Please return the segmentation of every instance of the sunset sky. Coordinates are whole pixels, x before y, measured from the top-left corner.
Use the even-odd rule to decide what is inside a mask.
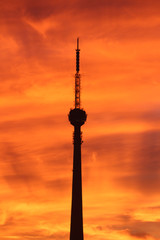
[[[83,135],[82,153],[84,240],[160,240],[160,110],[160,1],[156,0],[30,0],[0,0],[0,173],[0,240],[68,240],[70,227],[72,170],[73,158],[73,129],[68,120],[68,113],[74,106],[74,83],[76,38],[80,37],[81,81],[82,86],[81,103],[88,116],[86,124],[82,127]]]

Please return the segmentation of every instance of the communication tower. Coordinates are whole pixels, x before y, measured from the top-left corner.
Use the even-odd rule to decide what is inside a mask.
[[[80,72],[79,74],[80,68],[80,55],[79,42],[79,38],[77,38],[76,60],[75,86],[75,108],[70,110],[69,115],[68,115],[70,123],[74,126],[73,141],[74,146],[73,155],[73,168],[72,189],[72,198],[71,215],[70,236],[70,240],[83,240],[83,218],[82,197],[82,184],[81,163],[81,151],[82,137],[81,126],[85,123],[87,116],[85,111],[81,108],[80,95]]]

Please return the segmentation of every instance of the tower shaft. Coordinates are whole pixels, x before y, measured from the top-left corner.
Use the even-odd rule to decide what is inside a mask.
[[[81,166],[81,127],[79,126],[75,126],[74,129],[74,146],[73,165],[73,170],[72,189],[72,199],[71,218],[70,238],[70,240],[83,240],[83,223],[82,204],[82,185]]]

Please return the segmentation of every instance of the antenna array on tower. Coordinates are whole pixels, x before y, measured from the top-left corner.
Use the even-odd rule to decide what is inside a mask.
[[[75,108],[80,108],[80,72],[79,74],[80,66],[80,60],[79,62],[80,58],[80,54],[79,43],[79,38],[77,38],[77,42],[76,57],[76,67],[75,82]]]

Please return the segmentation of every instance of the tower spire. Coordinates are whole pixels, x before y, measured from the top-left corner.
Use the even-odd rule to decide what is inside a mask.
[[[75,85],[75,108],[70,110],[68,117],[70,122],[74,127],[73,142],[74,146],[73,159],[73,168],[72,189],[72,198],[71,215],[70,236],[70,240],[83,240],[83,219],[82,198],[82,186],[81,165],[81,151],[82,137],[81,126],[85,123],[87,116],[85,111],[80,108],[80,84],[79,63],[79,55],[80,51],[79,46],[79,38],[77,38],[76,60],[76,64]]]
[[[80,54],[79,43],[79,38],[77,38],[77,43],[76,56],[76,73],[79,73],[80,67],[80,60],[79,62],[80,58]]]
[[[76,57],[76,67],[75,82],[75,108],[80,108],[80,72],[79,74],[80,68],[80,55],[79,42],[79,38],[77,38],[77,42]]]

